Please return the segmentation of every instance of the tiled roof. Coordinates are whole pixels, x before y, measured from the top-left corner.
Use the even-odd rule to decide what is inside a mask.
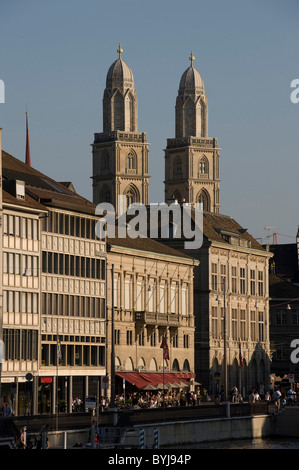
[[[278,275],[274,273],[269,273],[269,291],[270,297],[275,298],[281,298],[290,299],[299,298],[299,287],[284,279]]]
[[[79,195],[70,189],[64,184],[58,182],[19,160],[6,152],[2,150],[2,171],[3,181],[8,180],[20,180],[25,182],[26,200],[33,203],[33,201],[43,206],[58,207],[90,214],[94,214],[96,206],[91,202],[85,198]],[[12,201],[12,195],[8,194],[4,197]],[[15,202],[22,204],[19,199],[14,198]]]
[[[244,229],[236,220],[231,217],[226,215],[216,214],[208,212],[204,212],[203,219],[203,232],[204,236],[207,240],[212,241],[218,242],[227,243],[221,234],[226,232],[236,236],[245,241],[250,243],[250,247],[258,250],[265,251],[262,245],[258,243],[256,239],[247,232],[247,229]]]
[[[143,238],[139,237],[134,239],[128,236],[125,238],[107,238],[107,244],[117,246],[123,248],[132,249],[140,251],[144,251],[154,253],[175,257],[184,258],[190,261],[193,259],[186,254],[172,248],[151,238]]]

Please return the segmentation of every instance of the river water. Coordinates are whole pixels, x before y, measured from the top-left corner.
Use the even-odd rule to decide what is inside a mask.
[[[250,449],[299,449],[299,438],[286,438],[277,438],[249,439],[234,440],[215,442],[202,443],[194,444],[190,444],[182,447],[185,449]]]

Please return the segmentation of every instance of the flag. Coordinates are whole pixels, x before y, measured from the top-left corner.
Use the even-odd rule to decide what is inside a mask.
[[[162,341],[160,348],[164,349],[163,350],[163,358],[169,360],[169,352],[166,340],[166,338],[167,337],[163,336]]]
[[[243,367],[244,367],[243,360],[242,350],[241,346],[241,342],[239,339],[239,352],[240,366]]]
[[[59,361],[63,360],[62,359],[61,343],[60,340],[59,335],[57,338],[57,356]]]
[[[26,110],[26,161],[25,161],[28,166],[31,166],[30,146],[29,139],[28,119],[28,113]]]

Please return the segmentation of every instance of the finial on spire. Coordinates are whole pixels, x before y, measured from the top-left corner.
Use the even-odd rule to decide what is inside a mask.
[[[189,58],[189,59],[191,62],[191,66],[193,66],[193,62],[195,59],[194,55],[193,57],[193,53],[191,50],[191,54]]]
[[[121,45],[119,42],[119,46],[117,50],[117,51],[119,54],[119,59],[121,59],[121,55],[123,52],[123,48],[122,50]]]

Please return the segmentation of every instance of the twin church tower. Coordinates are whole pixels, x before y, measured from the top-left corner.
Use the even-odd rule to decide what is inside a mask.
[[[119,57],[109,68],[106,79],[106,86],[103,97],[103,132],[94,134],[93,151],[93,203],[110,202],[118,212],[118,195],[125,195],[127,204],[136,203],[148,204],[149,187],[148,148],[146,133],[138,131],[138,104],[132,71],[122,58],[123,51],[119,44],[118,53]],[[194,58],[191,52],[190,65],[181,77],[175,109],[175,138],[167,139],[167,146],[165,150],[165,202],[176,200],[192,204],[202,201],[204,211],[219,213],[220,206],[219,197],[219,149],[216,138],[208,138],[208,104],[202,77],[193,64]]]

